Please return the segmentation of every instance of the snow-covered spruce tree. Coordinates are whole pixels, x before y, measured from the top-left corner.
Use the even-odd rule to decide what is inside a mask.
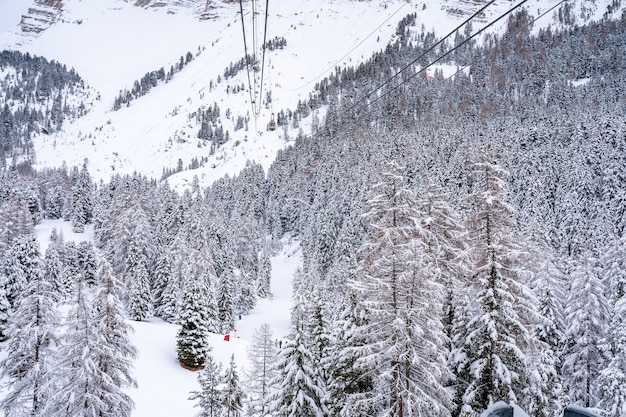
[[[606,333],[606,324],[609,319],[608,303],[604,293],[605,288],[598,276],[597,260],[586,252],[577,262],[576,266],[571,276],[571,286],[567,299],[567,306],[565,310],[566,334],[567,349],[564,353],[563,374],[568,394],[572,402],[585,407],[595,406],[599,399],[597,395],[597,384],[600,370],[605,366],[599,343]]]
[[[221,417],[223,409],[222,393],[223,381],[222,367],[220,363],[216,362],[209,350],[209,352],[206,357],[204,368],[198,375],[198,382],[200,386],[200,391],[192,391],[189,400],[196,401],[195,407],[200,407],[202,410],[201,417]]]
[[[53,235],[51,235],[50,243],[47,249],[46,249],[43,262],[44,274],[45,279],[51,284],[57,301],[64,299],[70,295],[71,289],[70,277],[68,277],[68,271],[64,264],[60,245],[53,238],[56,234],[56,229],[53,229]]]
[[[608,365],[600,371],[600,375],[598,379],[598,383],[600,395],[600,407],[608,411],[608,415],[612,417],[621,417],[626,415],[626,296],[622,294],[622,297],[617,299],[612,306],[612,317],[608,327],[607,337],[604,345],[605,355],[609,358]]]
[[[134,403],[130,396],[125,392],[125,387],[136,387],[136,382],[132,375],[133,361],[137,356],[137,350],[130,342],[129,335],[132,331],[132,327],[126,323],[121,298],[125,291],[123,284],[115,277],[110,263],[101,257],[98,261],[97,279],[99,286],[94,299],[94,319],[96,323],[101,345],[96,351],[98,368],[102,374],[100,400],[102,404],[101,416],[129,417],[134,407]]]
[[[29,416],[46,416],[43,409],[51,394],[48,384],[50,377],[50,370],[54,363],[53,354],[57,341],[55,333],[60,321],[60,317],[55,305],[54,294],[50,285],[40,272],[30,277],[29,282],[16,303],[15,310],[10,316],[7,324],[6,335],[10,338],[7,348],[7,356],[2,364],[2,377],[6,378],[6,395],[0,403],[0,407],[6,417]]]
[[[561,352],[564,342],[564,327],[562,302],[564,298],[563,285],[563,278],[559,269],[555,266],[553,257],[550,250],[547,246],[542,246],[541,256],[545,258],[539,261],[539,267],[536,273],[534,291],[538,300],[538,308],[540,319],[535,327],[534,332],[538,341],[538,348],[533,355],[529,356],[528,368],[532,370],[529,376],[529,383],[525,390],[525,410],[539,417],[555,417],[561,415],[566,404],[563,404],[563,386]]]
[[[428,232],[431,240],[428,244],[428,249],[440,267],[440,278],[445,291],[445,299],[443,316],[444,328],[449,341],[452,339],[452,324],[457,314],[455,309],[460,306],[458,299],[461,282],[464,288],[470,274],[469,269],[470,262],[467,247],[467,232],[458,215],[450,206],[442,189],[435,182],[430,182],[423,195],[417,200],[424,215],[422,219],[423,226]]]
[[[81,170],[72,189],[72,207],[71,212],[72,230],[76,233],[83,233],[86,225],[91,222],[93,215],[93,204],[92,200],[93,188],[91,177],[87,169],[87,162],[85,161]]]
[[[247,350],[250,367],[245,373],[246,385],[248,393],[249,414],[254,415],[264,416],[268,414],[269,408],[269,395],[272,390],[271,381],[275,378],[276,346],[274,337],[269,324],[262,324],[259,328],[255,330],[252,340]]]
[[[620,239],[616,238],[612,240],[603,258],[604,269],[603,273],[609,296],[611,320],[608,325],[608,329],[603,345],[604,354],[608,361],[608,365],[602,369],[599,377],[600,407],[609,411],[609,416],[616,417],[626,415],[626,236],[622,236]]]
[[[128,287],[128,311],[132,319],[138,321],[143,320],[151,315],[152,307],[152,298],[150,288],[149,266],[150,258],[150,251],[147,220],[139,216],[135,228],[132,239],[127,252],[124,278]]]
[[[263,249],[259,258],[259,268],[257,276],[256,294],[260,298],[272,298],[271,287],[271,275],[272,269],[270,255],[269,250],[269,242]]]
[[[330,336],[332,342],[329,347],[325,366],[329,371],[328,394],[328,403],[330,415],[336,416],[353,417],[360,416],[364,417],[374,415],[378,404],[366,404],[361,399],[373,390],[372,364],[364,364],[364,361],[359,361],[359,366],[355,365],[360,358],[368,353],[361,349],[367,342],[367,335],[362,333],[362,329],[367,325],[364,311],[358,304],[353,296],[348,296],[343,310],[337,320],[334,321],[333,330]]]
[[[271,394],[270,403],[270,414],[280,417],[317,417],[329,414],[323,402],[326,396],[324,388],[316,385],[318,373],[315,368],[321,365],[314,362],[306,340],[306,312],[304,298],[301,296],[296,299],[291,315],[291,331],[286,342],[284,342],[279,352],[276,364],[276,378],[271,382],[277,389]]]
[[[207,326],[209,319],[209,311],[206,296],[206,285],[202,277],[189,277],[182,294],[180,315],[178,321],[181,327],[177,335],[177,353],[178,359],[183,367],[194,370],[199,369],[203,366],[210,349],[208,342],[208,336],[209,330]]]
[[[222,402],[223,406],[222,417],[239,417],[243,416],[243,403],[244,395],[238,375],[234,358],[234,354],[232,354],[229,364],[225,372],[224,379],[224,387],[222,393]]]
[[[221,332],[228,333],[232,331],[235,325],[234,302],[233,298],[235,290],[235,274],[231,271],[224,271],[218,279],[216,292],[217,304],[217,316],[219,323],[219,328]]]
[[[180,289],[178,280],[174,273],[170,256],[170,251],[165,248],[156,251],[157,257],[154,274],[153,287],[153,292],[155,315],[171,323],[175,323],[178,316],[177,309],[177,305],[179,297]]]
[[[530,326],[537,322],[536,301],[526,282],[529,277],[529,269],[526,263],[527,253],[522,249],[516,227],[515,211],[507,202],[506,170],[496,164],[487,162],[475,163],[473,174],[474,186],[470,199],[472,210],[469,220],[470,241],[472,253],[472,274],[478,287],[473,316],[467,325],[467,335],[462,352],[465,361],[456,365],[469,379],[463,398],[463,412],[468,413],[480,413],[496,401],[517,402],[523,401],[523,391],[528,381],[527,354],[536,344]]]
[[[377,414],[394,416],[413,415],[449,416],[451,404],[449,394],[444,384],[448,380],[446,364],[446,339],[441,318],[442,307],[439,274],[433,254],[428,245],[432,240],[429,231],[421,225],[424,214],[420,211],[414,194],[408,187],[403,169],[395,162],[386,163],[380,182],[374,185],[375,197],[368,201],[368,210],[362,217],[370,234],[359,250],[359,265],[355,273],[355,278],[350,284],[368,317],[360,331],[367,336],[367,341],[360,349],[366,352],[357,359],[356,366],[373,367],[375,389],[360,400],[359,409],[378,408]]]
[[[20,235],[15,238],[1,261],[1,268],[6,280],[6,286],[7,298],[11,306],[14,307],[27,283],[33,279],[41,273],[41,265],[39,244],[33,234],[27,235]]]

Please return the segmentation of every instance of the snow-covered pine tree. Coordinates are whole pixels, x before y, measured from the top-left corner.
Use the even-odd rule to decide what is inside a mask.
[[[45,252],[43,263],[44,273],[45,279],[51,284],[57,300],[62,300],[69,296],[71,289],[70,280],[68,276],[68,271],[64,264],[60,245],[56,242],[56,229],[53,229],[53,233],[51,236],[49,245]]]
[[[232,331],[235,325],[234,302],[233,298],[235,290],[235,277],[233,271],[224,271],[218,279],[216,292],[217,302],[217,316],[219,323],[219,328],[221,332],[228,333]]]
[[[28,235],[33,233],[34,228],[34,224],[32,216],[25,201],[16,197],[11,197],[0,209],[0,256],[3,256],[13,242],[15,238],[21,235]]]
[[[195,407],[200,407],[202,410],[201,417],[221,417],[223,410],[222,392],[223,384],[222,364],[217,363],[209,351],[206,357],[204,368],[198,375],[198,382],[200,386],[200,391],[192,391],[189,400],[196,401]]]
[[[6,284],[7,298],[11,306],[14,307],[27,283],[36,277],[41,273],[41,265],[39,244],[33,234],[21,234],[14,239],[1,261],[2,272],[6,278]]]
[[[366,325],[365,313],[352,296],[347,296],[344,308],[335,322],[330,337],[332,341],[328,349],[325,366],[329,373],[328,389],[328,403],[330,414],[334,416],[355,417],[359,416],[364,417],[376,414],[377,404],[368,405],[364,408],[358,408],[365,403],[361,399],[374,389],[372,370],[374,366],[358,359],[368,353],[361,349],[367,342],[367,335],[361,332]]]
[[[203,366],[210,349],[208,342],[208,338],[209,330],[207,326],[210,318],[209,315],[208,301],[205,296],[207,291],[205,281],[200,277],[189,277],[183,292],[181,300],[181,309],[178,321],[181,327],[177,335],[177,353],[178,359],[182,366],[194,370],[199,369]]]
[[[140,321],[146,319],[151,314],[152,308],[152,297],[150,289],[149,264],[151,255],[147,220],[143,211],[139,210],[137,214],[144,214],[144,216],[136,216],[135,231],[131,240],[126,258],[125,273],[124,278],[128,287],[128,309],[130,316],[133,320]]]
[[[465,413],[480,413],[496,401],[517,402],[523,401],[523,390],[528,380],[527,359],[526,354],[536,343],[530,328],[539,319],[535,310],[536,301],[526,282],[529,276],[529,269],[525,264],[527,255],[521,246],[516,227],[515,212],[507,201],[506,171],[497,164],[487,162],[475,163],[473,172],[474,188],[469,198],[473,207],[469,222],[473,266],[472,274],[475,278],[478,289],[475,301],[475,313],[467,325],[467,336],[462,353],[465,360],[456,366],[469,378],[463,399]]]
[[[7,324],[6,335],[10,338],[7,348],[7,355],[2,364],[2,377],[6,378],[6,386],[8,390],[0,403],[0,407],[6,417],[29,416],[46,416],[43,410],[52,393],[48,386],[50,379],[50,370],[54,362],[53,356],[57,341],[56,331],[60,321],[60,317],[55,305],[54,294],[50,285],[40,272],[31,276],[29,281],[16,303],[14,312],[10,316]]]
[[[102,393],[99,399],[102,403],[102,416],[129,417],[134,407],[134,402],[125,390],[126,387],[136,387],[136,382],[132,375],[133,361],[137,356],[137,350],[130,342],[129,335],[133,329],[125,320],[124,309],[120,300],[125,291],[123,284],[115,277],[110,264],[103,258],[99,258],[96,278],[99,286],[94,299],[94,318],[100,338],[101,346],[95,351],[98,368],[103,375],[100,382]]]
[[[259,258],[259,268],[257,276],[256,294],[260,298],[272,298],[271,287],[271,275],[272,269],[270,255],[269,250],[269,242],[263,249]]]
[[[172,264],[169,250],[163,248],[156,251],[157,257],[154,274],[153,287],[155,315],[171,323],[175,323],[178,316],[177,309],[177,305],[179,297],[180,289],[178,280],[174,274],[172,268]]]
[[[318,374],[315,368],[321,365],[314,362],[306,341],[306,315],[305,302],[301,296],[295,302],[291,316],[291,331],[286,342],[284,342],[278,356],[276,364],[276,378],[271,382],[277,389],[271,394],[270,403],[270,413],[279,417],[317,417],[329,414],[324,405],[324,400],[326,396],[324,389],[316,384]]]
[[[268,324],[262,324],[259,328],[255,330],[252,340],[247,350],[250,367],[244,374],[246,379],[246,387],[248,391],[248,402],[251,415],[267,416],[269,409],[269,396],[272,390],[271,382],[275,378],[276,344],[272,331]]]
[[[381,180],[374,187],[376,194],[368,203],[368,211],[362,216],[370,235],[359,250],[360,262],[351,285],[367,315],[367,320],[361,331],[369,337],[366,344],[360,348],[366,352],[357,360],[374,366],[375,389],[362,399],[361,409],[377,407],[382,414],[396,416],[427,413],[432,416],[449,416],[451,404],[448,391],[444,385],[448,380],[446,364],[446,339],[441,318],[442,307],[439,274],[433,253],[428,246],[431,241],[430,232],[423,227],[422,222],[424,215],[419,209],[415,196],[408,186],[403,168],[393,161],[386,164]]]
[[[578,262],[571,276],[571,286],[567,299],[567,304],[565,311],[567,349],[564,353],[563,374],[568,394],[572,402],[585,407],[595,406],[599,399],[597,395],[597,384],[600,370],[604,368],[604,362],[599,343],[606,333],[606,324],[609,319],[608,303],[605,296],[603,284],[598,277],[597,260],[586,252]]]
[[[603,258],[604,270],[604,280],[609,293],[610,310],[611,318],[608,326],[608,330],[603,345],[604,354],[608,361],[607,366],[601,370],[599,379],[600,407],[609,411],[610,417],[618,417],[626,415],[626,235],[619,238],[615,237],[610,244]]]
[[[538,267],[535,273],[534,291],[538,300],[538,310],[540,318],[534,330],[538,343],[537,349],[529,358],[528,367],[531,371],[529,383],[525,391],[525,410],[538,417],[555,417],[562,414],[562,409],[568,404],[563,404],[563,380],[561,370],[562,366],[560,353],[564,344],[564,327],[562,302],[564,298],[562,272],[556,267],[554,257],[551,250],[546,244],[541,244],[535,257]]]
[[[72,207],[71,212],[72,230],[76,233],[83,233],[86,225],[91,222],[93,215],[93,187],[91,177],[87,169],[87,162],[85,161],[75,183],[72,188]]]
[[[604,347],[605,355],[609,358],[608,365],[601,370],[598,382],[600,397],[600,401],[599,406],[608,411],[608,415],[612,417],[621,417],[626,415],[626,296],[623,296],[616,300],[612,307],[612,318],[608,326],[607,339]]]
[[[224,377],[224,388],[222,392],[222,400],[223,408],[222,417],[239,417],[243,416],[243,404],[244,394],[240,382],[234,358],[234,354],[232,354],[228,367],[226,369]]]

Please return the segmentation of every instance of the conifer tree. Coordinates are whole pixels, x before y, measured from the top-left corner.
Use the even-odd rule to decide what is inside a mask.
[[[51,239],[50,244],[46,250],[43,261],[44,273],[45,279],[51,284],[57,300],[62,300],[69,296],[71,290],[71,286],[69,282],[68,271],[64,264],[59,245]],[[56,236],[55,230],[54,228],[53,232]]]
[[[14,307],[22,291],[26,286],[28,282],[34,279],[41,273],[41,265],[39,245],[34,235],[19,235],[14,240],[6,252],[1,265],[5,277],[7,298],[12,308]]]
[[[277,386],[271,397],[270,414],[282,417],[315,417],[327,414],[324,401],[326,394],[323,388],[316,385],[316,372],[315,368],[320,365],[315,363],[307,346],[306,338],[305,303],[300,296],[292,310],[291,333],[279,352],[276,365],[277,375],[273,382]]]
[[[223,385],[222,372],[222,368],[221,364],[217,363],[209,351],[207,355],[204,368],[198,375],[198,382],[200,386],[200,391],[192,391],[189,399],[196,402],[195,407],[200,407],[202,410],[201,417],[221,417],[223,409],[222,392]]]
[[[217,297],[217,311],[220,331],[224,333],[228,333],[232,331],[235,325],[234,301],[233,299],[235,290],[234,283],[235,278],[233,273],[230,271],[224,271],[220,277],[218,278],[216,295]]]
[[[396,162],[389,162],[385,168],[381,181],[374,186],[376,194],[368,203],[368,210],[363,217],[369,231],[369,237],[359,250],[360,263],[351,286],[356,291],[359,301],[367,315],[366,325],[360,330],[369,337],[367,343],[359,349],[367,351],[358,361],[374,364],[375,390],[364,398],[364,408],[379,407],[381,413],[397,416],[428,413],[433,416],[450,416],[450,397],[444,385],[447,379],[445,347],[446,343],[441,316],[442,309],[438,271],[428,244],[431,240],[429,231],[422,226],[421,220],[423,216],[419,209],[415,196],[408,187],[403,170]]]
[[[180,315],[178,320],[181,327],[177,335],[177,353],[178,359],[182,366],[191,369],[198,369],[203,366],[209,352],[208,338],[209,330],[207,326],[209,319],[209,313],[206,298],[202,295],[206,294],[206,286],[202,279],[190,277],[184,289],[181,300],[181,308]]]
[[[262,252],[260,256],[259,264],[259,268],[257,278],[256,294],[257,294],[259,298],[272,298],[271,287],[271,275],[272,271],[271,262],[269,251],[269,247],[265,247]]]
[[[83,233],[86,225],[91,222],[93,215],[93,197],[92,182],[91,177],[87,169],[87,162],[85,161],[75,183],[72,188],[72,208],[71,212],[72,230],[76,233]]]
[[[50,285],[39,272],[32,276],[16,304],[14,313],[10,315],[5,333],[10,339],[7,350],[8,354],[2,364],[2,376],[7,378],[7,393],[0,403],[0,407],[6,417],[21,416],[45,416],[44,409],[53,392],[47,387],[50,380],[50,371],[54,363],[53,357],[57,342],[56,332],[60,319],[54,300],[54,294]]]
[[[99,286],[94,298],[94,318],[101,341],[101,346],[95,351],[98,368],[103,376],[100,382],[102,393],[99,398],[102,403],[101,415],[129,417],[134,407],[134,403],[131,397],[125,392],[124,387],[136,387],[136,382],[132,375],[133,361],[137,356],[137,349],[130,343],[129,336],[133,328],[126,323],[121,298],[125,291],[122,283],[114,276],[111,265],[104,258],[100,258],[98,262],[97,279]]]
[[[84,280],[78,276],[75,292],[75,300],[65,320],[66,332],[61,341],[56,361],[55,374],[52,380],[54,387],[54,394],[48,402],[44,411],[44,415],[51,416],[103,416],[108,415],[109,399],[111,386],[106,381],[112,382],[100,367],[100,361],[109,354],[109,349],[96,321],[92,297]],[[117,412],[124,412],[124,407],[113,410]]]
[[[609,317],[608,303],[604,293],[605,287],[598,277],[597,260],[588,254],[583,254],[571,275],[571,287],[567,298],[566,317],[566,337],[567,349],[564,353],[563,374],[571,401],[585,407],[590,407],[595,405],[599,399],[597,395],[597,385],[600,370],[604,368],[604,362],[599,343],[606,333],[606,324]]]
[[[507,201],[507,187],[504,179],[508,172],[494,163],[483,162],[474,164],[474,189],[470,197],[473,207],[469,224],[473,255],[473,275],[477,282],[478,289],[474,316],[469,321],[463,353],[466,360],[460,366],[462,371],[469,379],[463,398],[465,412],[481,412],[494,402],[501,401],[518,403],[523,400],[523,389],[528,382],[527,359],[526,354],[536,343],[529,327],[539,320],[534,308],[536,304],[534,296],[526,284],[529,269],[525,264],[527,255],[519,244],[517,237],[514,211]]]
[[[239,379],[234,358],[234,354],[232,354],[229,364],[224,376],[224,386],[222,399],[223,407],[222,417],[241,417],[243,414],[243,402],[244,394]]]
[[[125,279],[129,288],[128,295],[128,310],[132,319],[140,321],[146,318],[150,315],[152,308],[152,298],[150,289],[149,270],[150,251],[146,227],[147,225],[139,221],[136,226],[134,236],[130,243],[126,259],[125,274]]]
[[[361,359],[367,354],[361,349],[368,341],[367,335],[361,331],[367,324],[364,312],[352,295],[346,298],[346,304],[339,317],[334,323],[334,327],[331,336],[332,343],[329,347],[325,366],[329,371],[328,394],[328,405],[332,416],[369,416],[375,414],[378,404],[371,405],[367,404],[363,408],[364,402],[360,400],[374,389],[372,370],[375,366]]]
[[[608,411],[608,415],[612,417],[620,417],[626,415],[626,296],[623,296],[615,301],[612,310],[612,317],[608,327],[608,333],[604,348],[605,354],[609,359],[607,366],[602,369],[599,376],[598,381],[600,396],[600,407]]]
[[[164,320],[172,323],[176,321],[177,315],[177,304],[179,296],[179,284],[173,272],[169,251],[165,249],[157,250],[157,260],[155,268],[155,272],[153,288],[155,314]]]
[[[271,382],[275,377],[276,347],[272,331],[268,324],[264,324],[255,330],[251,343],[247,350],[250,366],[249,370],[245,373],[247,384],[250,412],[255,415],[266,416],[269,410],[269,397],[272,390]]]

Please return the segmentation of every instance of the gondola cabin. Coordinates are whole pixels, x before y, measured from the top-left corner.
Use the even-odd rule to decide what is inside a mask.
[[[268,131],[272,131],[276,130],[276,123],[273,113],[271,119],[269,122],[267,128]]]

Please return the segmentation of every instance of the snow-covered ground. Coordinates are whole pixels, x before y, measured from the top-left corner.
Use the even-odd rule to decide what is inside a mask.
[[[155,318],[142,322],[130,322],[135,331],[130,340],[139,348],[139,357],[134,368],[139,388],[130,392],[136,404],[134,417],[191,417],[200,412],[188,398],[191,391],[198,390],[197,373],[182,368],[177,361],[176,352],[176,334],[179,327]],[[286,336],[289,330],[291,298],[291,280],[296,269],[301,262],[299,249],[297,243],[291,243],[286,245],[283,251],[272,259],[272,276],[271,287],[274,296],[272,300],[260,300],[255,309],[248,315],[244,315],[236,324],[236,329],[230,333],[230,341],[224,341],[224,335],[211,335],[210,342],[214,358],[226,366],[234,353],[240,377],[243,377],[243,370],[247,365],[248,361],[246,348],[256,329],[265,323],[269,324],[277,340]]]

